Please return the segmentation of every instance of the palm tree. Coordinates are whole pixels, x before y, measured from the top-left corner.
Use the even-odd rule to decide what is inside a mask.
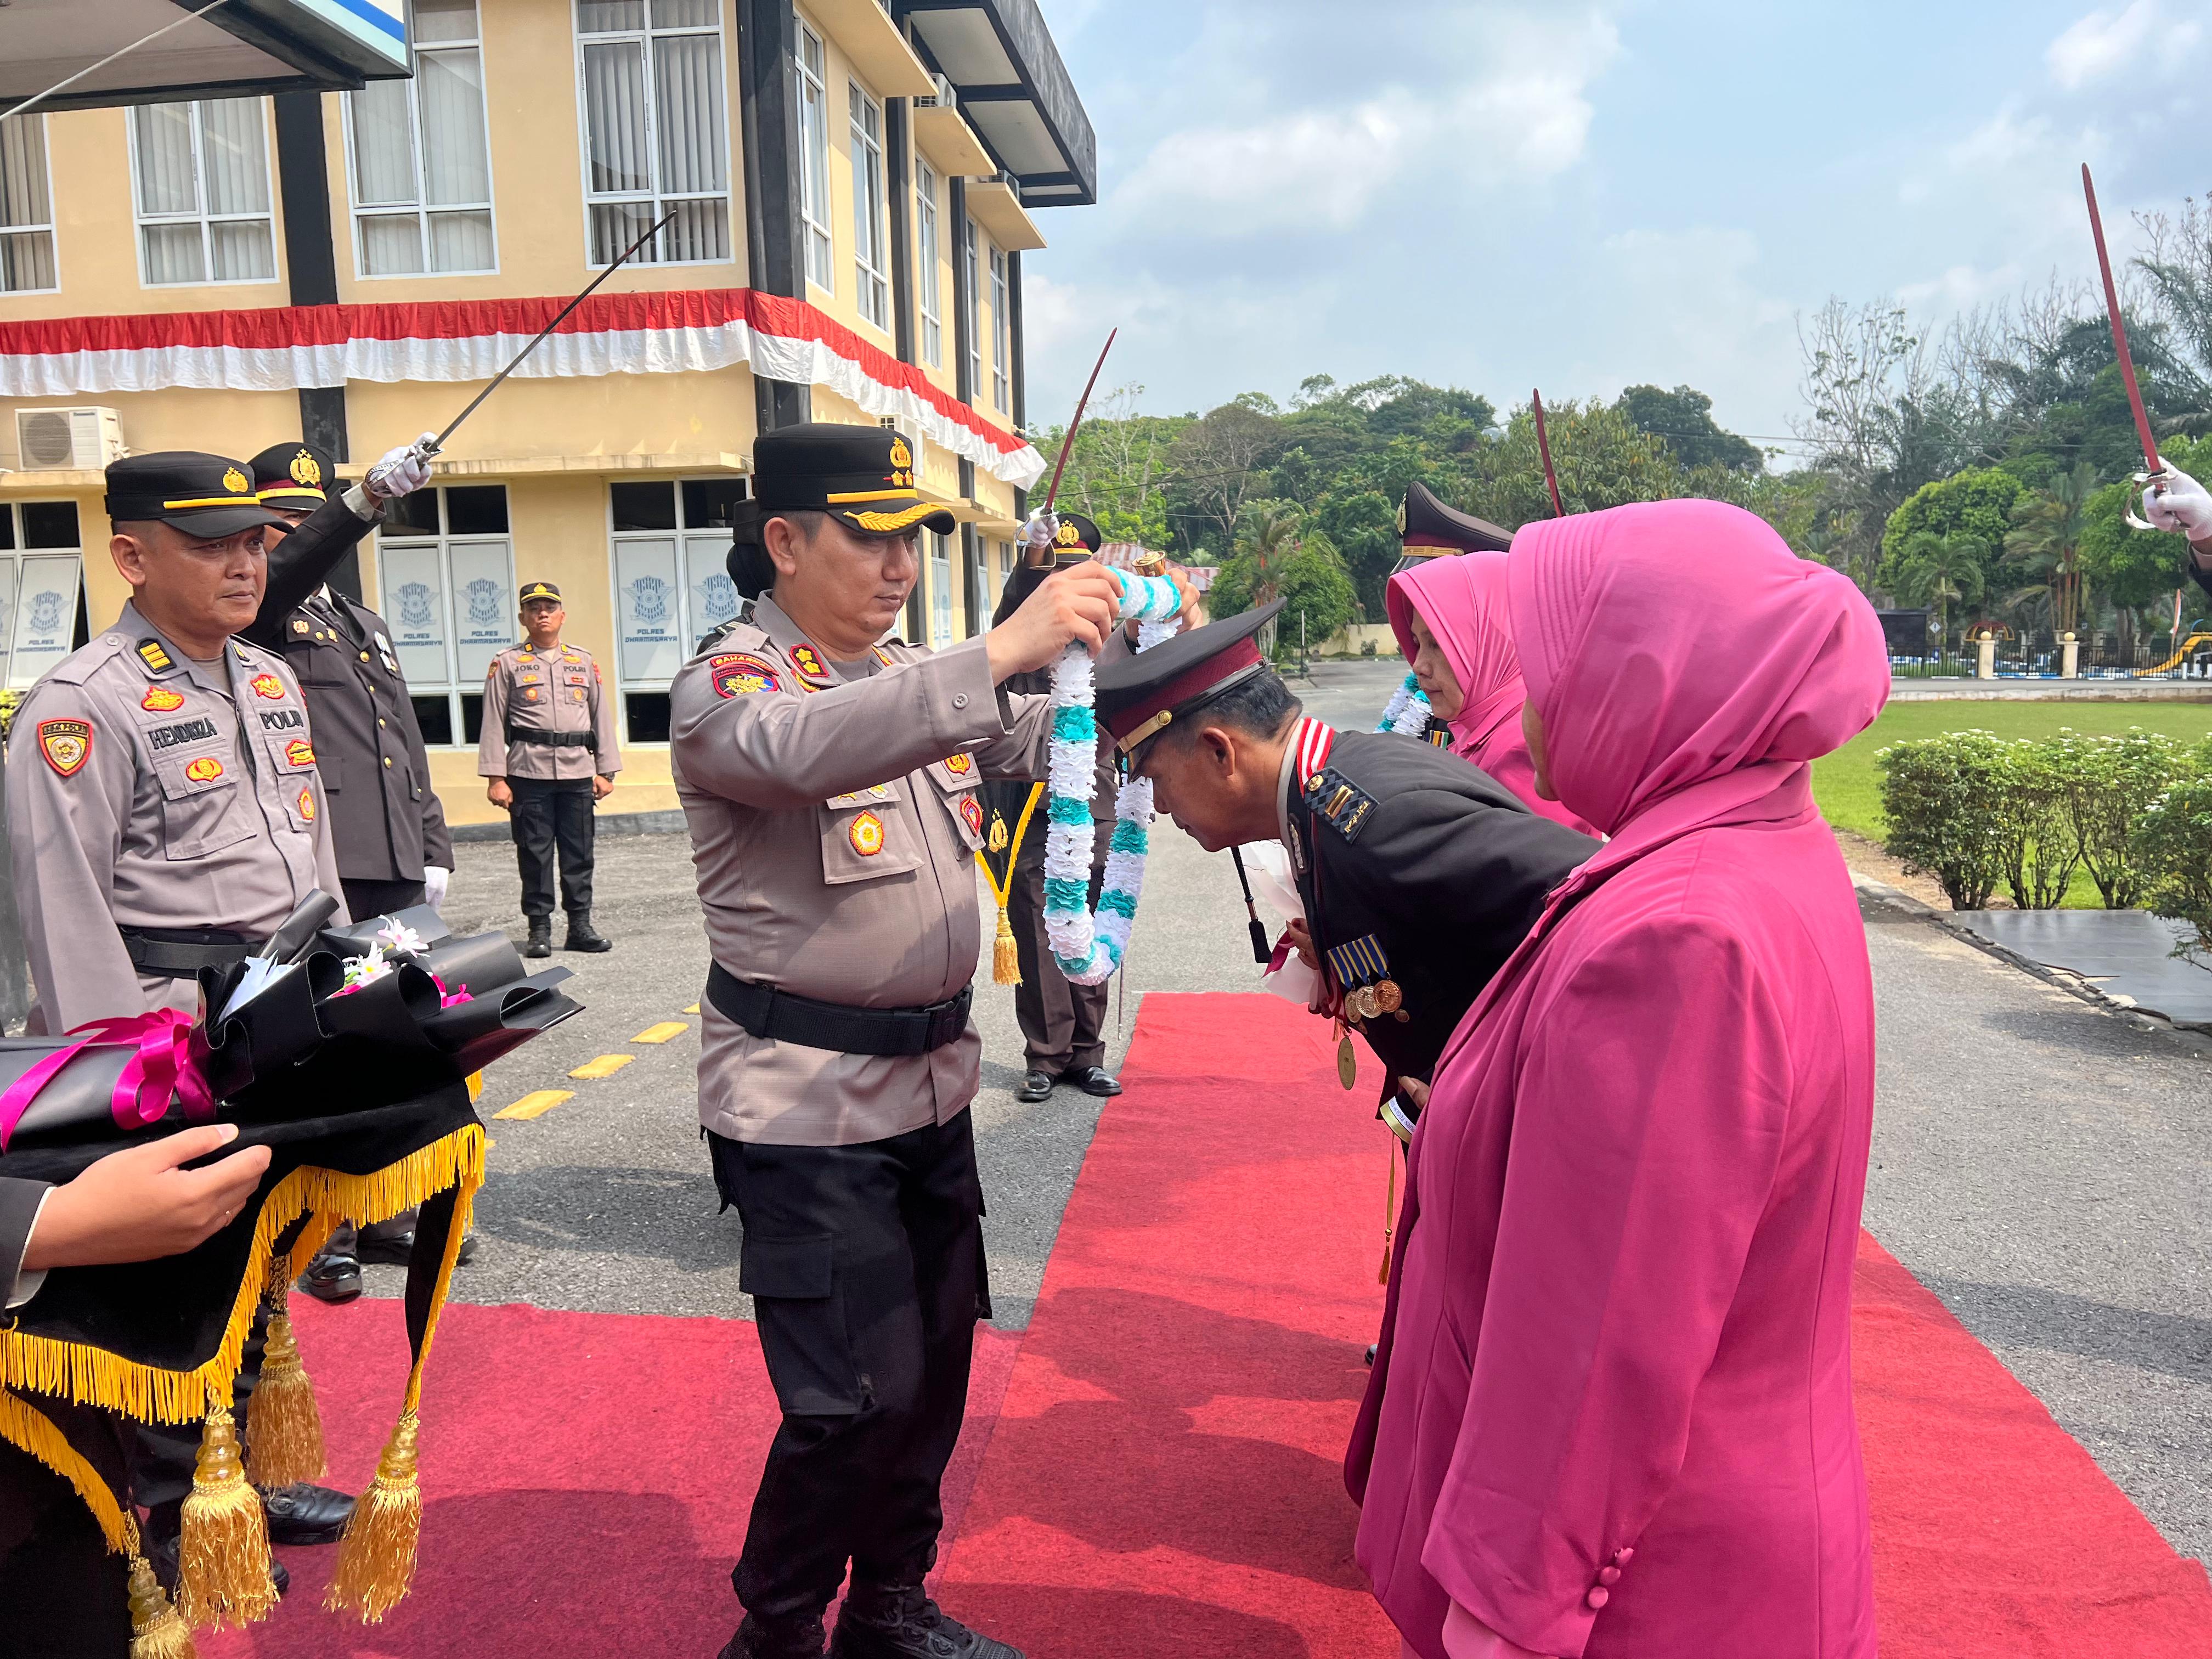
[[[1951,601],[1978,601],[1985,589],[1983,565],[1986,544],[1967,532],[1921,531],[1907,543],[1899,576],[1899,592],[1910,602],[1933,602],[1938,609],[1939,642],[1948,643],[1948,610]]]
[[[2094,467],[2085,462],[2054,479],[2048,489],[2024,494],[2013,507],[2012,527],[2005,538],[2005,558],[2044,577],[2050,598],[2054,633],[2078,631],[2084,605],[2079,556],[2087,525],[2087,502],[2099,483]]]
[[[1249,518],[1245,550],[1253,558],[1252,598],[1255,607],[1272,602],[1280,592],[1280,574],[1283,564],[1303,544],[1304,514],[1293,502],[1268,502],[1254,508]]]

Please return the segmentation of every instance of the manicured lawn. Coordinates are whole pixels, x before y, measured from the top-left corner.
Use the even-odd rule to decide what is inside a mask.
[[[1881,842],[1886,833],[1875,758],[1877,750],[1897,741],[1976,728],[2010,738],[2046,737],[2067,728],[2092,734],[2120,733],[2135,726],[2193,744],[2212,735],[2212,703],[1961,701],[1893,702],[1869,730],[1834,754],[1814,763],[1814,785],[1818,805],[1832,824]],[[2078,876],[2066,900],[2069,908],[2101,903],[2086,874]]]

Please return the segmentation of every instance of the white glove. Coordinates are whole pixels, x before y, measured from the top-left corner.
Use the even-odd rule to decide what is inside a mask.
[[[410,494],[427,484],[430,475],[430,446],[434,442],[435,434],[424,433],[414,445],[391,449],[368,469],[362,481],[363,494],[374,503],[383,503]]]
[[[1048,549],[1054,547],[1060,521],[1056,514],[1040,510],[1032,514],[1023,529],[1023,538],[1025,544],[1031,548]]]
[[[425,865],[423,883],[427,902],[432,908],[441,910],[447,891],[452,872],[449,869],[434,866]]]
[[[2163,488],[2146,488],[2142,498],[2143,516],[2156,530],[2185,533],[2192,542],[2212,539],[2212,496],[2196,479],[2179,471],[2167,466],[2160,482]]]

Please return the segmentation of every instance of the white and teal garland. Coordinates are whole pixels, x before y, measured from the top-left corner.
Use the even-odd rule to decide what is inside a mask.
[[[1416,676],[1409,672],[1388,703],[1376,730],[1419,738],[1424,735],[1433,713],[1429,700],[1420,688]]]
[[[1091,807],[1098,734],[1094,714],[1095,663],[1083,646],[1073,644],[1054,667],[1052,684],[1053,732],[1048,749],[1048,813],[1045,858],[1045,932],[1065,977],[1076,984],[1099,985],[1116,970],[1125,956],[1141,890],[1153,809],[1151,781],[1127,777],[1120,785],[1097,914],[1087,905],[1094,833]],[[1169,635],[1182,600],[1172,581],[1116,569],[1122,586],[1121,620],[1138,620],[1139,652]]]

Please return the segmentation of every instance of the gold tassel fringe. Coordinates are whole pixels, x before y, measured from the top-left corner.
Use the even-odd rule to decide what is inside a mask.
[[[188,1371],[168,1370],[134,1362],[95,1347],[11,1330],[0,1332],[0,1386],[43,1393],[119,1413],[136,1420],[180,1424],[199,1419],[210,1396],[228,1398],[264,1285],[250,1273],[242,1285],[218,1350],[204,1364]],[[365,1177],[307,1167],[291,1172],[270,1191],[256,1221],[253,1260],[267,1260],[287,1226],[312,1212],[316,1218],[298,1243],[304,1255],[340,1216],[371,1223],[388,1218],[450,1188],[463,1187],[463,1203],[483,1181],[485,1132],[472,1123]]]
[[[227,1623],[247,1624],[265,1617],[276,1603],[265,1519],[258,1496],[246,1475],[232,1415],[227,1406],[216,1405],[209,1411],[191,1491],[182,1507],[178,1609],[188,1625],[220,1629]]]
[[[145,1559],[134,1554],[130,1564],[129,1599],[133,1632],[129,1649],[129,1659],[198,1659],[190,1627],[173,1606]]]
[[[252,1483],[264,1489],[322,1479],[328,1473],[325,1435],[312,1380],[305,1370],[287,1310],[292,1259],[289,1255],[272,1261],[268,1303],[270,1310],[262,1369],[247,1425],[247,1461]]]
[[[1008,906],[1003,902],[998,905],[997,927],[993,954],[994,983],[1002,986],[1018,986],[1023,982],[1019,965],[1018,942],[1011,928]]]
[[[416,1570],[422,1503],[417,1469],[418,1419],[412,1410],[404,1413],[380,1457],[374,1481],[358,1499],[341,1544],[333,1577],[325,1597],[325,1606],[332,1611],[353,1611],[367,1623],[377,1623],[409,1592]]]

